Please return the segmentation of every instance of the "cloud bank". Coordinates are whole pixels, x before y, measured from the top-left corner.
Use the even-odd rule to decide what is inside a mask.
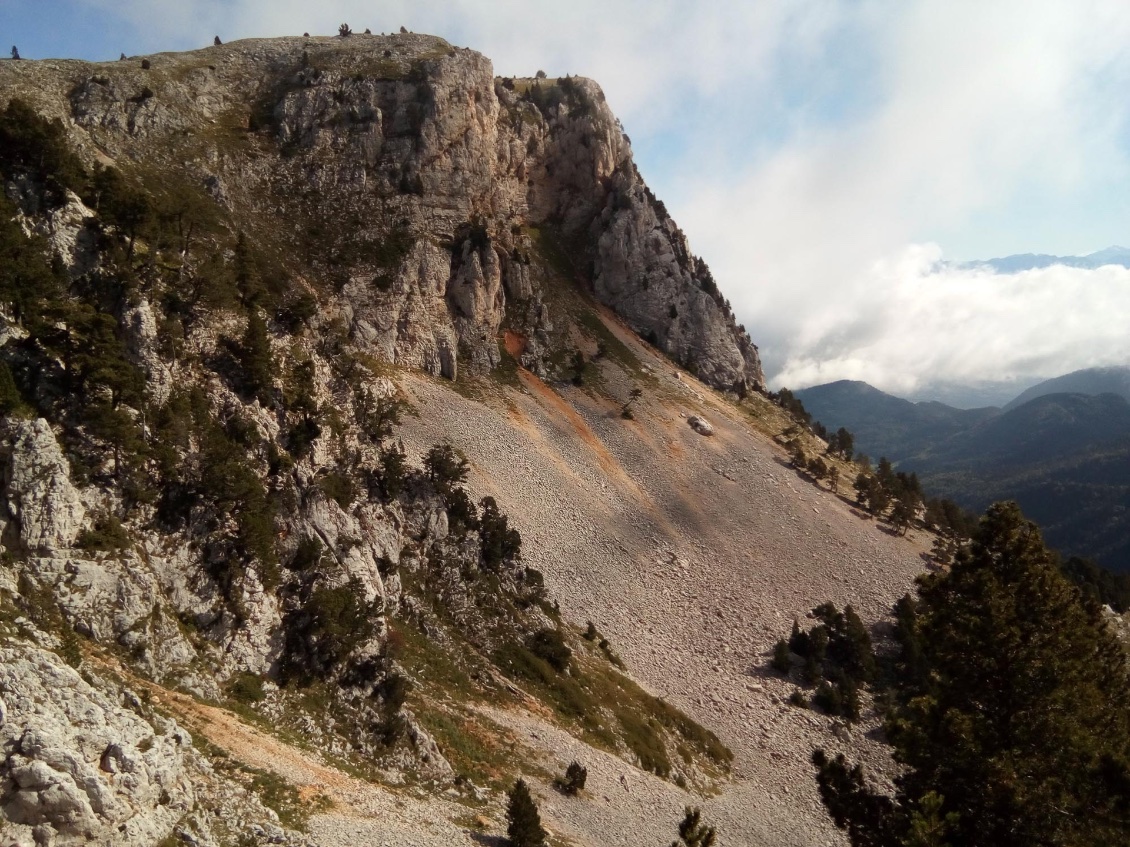
[[[947,381],[974,384],[987,380],[1025,382],[1086,367],[1127,363],[1130,359],[1126,320],[1130,312],[1130,268],[1107,266],[1093,270],[1056,266],[1010,274],[951,267],[940,262],[941,250],[935,245],[914,245],[894,258],[878,262],[856,283],[805,315],[792,350],[775,378],[779,384],[800,387],[842,379],[859,379],[901,396],[916,396],[940,377]]]

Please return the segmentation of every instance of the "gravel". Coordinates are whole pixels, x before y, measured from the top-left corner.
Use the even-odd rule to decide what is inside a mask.
[[[493,495],[523,534],[526,563],[541,570],[566,619],[580,626],[592,619],[640,682],[714,730],[736,752],[734,778],[714,796],[700,799],[633,768],[627,762],[588,750],[559,732],[538,730],[540,745],[562,770],[572,756],[592,763],[590,797],[566,802],[544,785],[546,822],[580,844],[605,845],[669,842],[685,803],[700,804],[726,844],[822,845],[846,843],[820,806],[809,758],[815,746],[867,759],[885,782],[893,769],[869,731],[845,729],[826,716],[786,705],[792,686],[766,669],[773,643],[820,602],[852,603],[866,621],[879,621],[922,569],[926,538],[892,536],[838,497],[794,473],[777,444],[750,429],[741,412],[684,373],[677,380],[670,364],[653,358],[649,364],[658,377],[635,407],[635,421],[623,420],[617,403],[570,386],[547,386],[523,372],[523,389],[478,402],[452,391],[440,382],[408,374],[399,381],[419,413],[407,419],[401,433],[410,452],[420,456],[433,442],[448,441],[465,452],[473,465],[470,486],[475,497]],[[693,413],[709,419],[716,433],[705,439],[685,423]],[[624,378],[609,364],[604,370],[614,391]],[[615,790],[622,772],[639,794]],[[516,724],[536,719],[516,714]]]

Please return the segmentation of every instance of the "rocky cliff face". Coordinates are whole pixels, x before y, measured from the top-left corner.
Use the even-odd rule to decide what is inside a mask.
[[[374,779],[430,785],[476,808],[513,777],[495,751],[513,744],[502,729],[483,730],[481,704],[540,713],[594,746],[675,792],[715,786],[730,773],[730,752],[713,734],[622,676],[613,647],[570,626],[537,567],[559,567],[558,551],[630,573],[635,554],[601,541],[595,560],[584,544],[632,534],[644,562],[661,524],[673,542],[703,527],[679,477],[634,468],[733,445],[747,425],[703,423],[737,411],[658,357],[657,349],[732,398],[762,386],[757,355],[702,263],[633,167],[629,144],[593,82],[496,79],[485,58],[425,36],[357,37],[346,39],[280,39],[95,66],[74,62],[0,64],[0,217],[0,847],[81,843],[301,843],[247,790],[254,776],[233,771],[134,691],[178,690],[192,702],[219,701]],[[498,502],[538,518],[527,545]],[[579,501],[610,523],[600,532],[570,509]],[[733,483],[725,455],[706,469]],[[698,414],[692,430],[677,410],[685,403]]]
[[[485,57],[426,36],[357,36],[345,39],[281,39],[152,58],[148,71],[132,61],[98,67],[64,62],[3,67],[4,90],[33,97],[48,114],[59,115],[86,156],[159,171],[170,167],[208,189],[248,235],[312,282],[331,280],[337,295],[330,304],[369,351],[393,362],[455,379],[460,365],[481,372],[499,365],[498,335],[504,323],[532,340],[525,364],[543,371],[568,322],[546,305],[549,287],[575,281],[615,310],[633,329],[714,387],[743,393],[764,384],[757,353],[703,264],[634,168],[630,145],[596,84],[588,80],[499,80]],[[539,238],[547,233],[570,261],[566,279],[543,279],[536,269]]]

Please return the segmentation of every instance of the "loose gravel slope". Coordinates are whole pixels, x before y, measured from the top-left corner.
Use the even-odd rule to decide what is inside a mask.
[[[440,382],[409,375],[399,379],[419,415],[407,418],[402,433],[409,450],[419,455],[431,444],[446,440],[464,451],[473,463],[471,486],[476,496],[494,495],[523,534],[526,561],[543,572],[567,619],[579,625],[593,619],[639,680],[716,731],[736,753],[735,779],[717,796],[701,802],[726,844],[819,845],[843,841],[819,805],[809,758],[813,746],[875,748],[859,731],[834,733],[831,719],[784,704],[791,687],[765,671],[768,651],[793,623],[821,602],[852,603],[867,621],[881,618],[922,569],[926,539],[894,537],[838,497],[794,473],[779,446],[754,429],[748,415],[657,356],[606,315],[606,322],[644,363],[644,397],[635,407],[635,421],[621,419],[619,403],[604,395],[625,398],[631,384],[624,369],[605,361],[600,391],[546,383],[520,372],[521,388],[486,390],[474,400]],[[662,808],[614,797],[586,813],[559,802],[551,804],[574,840],[592,845],[669,843],[682,801],[661,790]],[[705,415],[716,431],[703,437],[686,423],[691,414]]]

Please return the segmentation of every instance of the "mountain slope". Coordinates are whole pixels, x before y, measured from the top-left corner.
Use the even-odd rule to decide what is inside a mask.
[[[834,429],[844,426],[855,435],[857,449],[874,457],[884,455],[896,462],[920,453],[924,445],[940,442],[998,414],[998,410],[991,408],[964,410],[933,402],[911,402],[883,392],[863,382],[844,380],[799,390],[795,393],[815,419]]]
[[[892,772],[875,741],[820,714],[788,707],[788,683],[764,672],[765,654],[795,617],[830,599],[876,622],[919,573],[926,541],[893,537],[787,467],[775,437],[790,424],[761,394],[757,355],[704,266],[631,165],[627,142],[590,81],[495,80],[485,58],[421,35],[255,41],[125,63],[29,62],[0,64],[0,91],[13,98],[0,116],[0,297],[0,451],[4,465],[0,579],[0,763],[4,839],[147,845],[168,841],[344,845],[384,835],[390,789],[406,808],[405,840],[471,844],[502,828],[504,790],[520,775],[532,783],[552,828],[579,845],[666,843],[685,804],[701,804],[731,841],[813,846],[840,838],[819,806],[808,757],[814,744],[868,754],[881,776]],[[381,799],[314,814],[308,836],[292,831],[337,771],[378,786]],[[554,794],[551,781],[573,757],[594,763],[591,792],[575,801]],[[246,721],[280,741],[278,761],[250,755]],[[694,413],[712,422],[711,438],[687,425]],[[589,619],[608,642],[582,635]]]
[[[1116,394],[1130,401],[1130,368],[1120,367],[1083,369],[1047,380],[1029,388],[1003,407],[1006,411],[1017,407],[1038,397],[1050,394],[1070,394],[1097,395],[1107,393]]]
[[[1036,392],[1024,403],[1027,392],[1005,411],[994,409],[960,410],[935,403],[909,403],[861,383],[833,383],[796,392],[812,415],[832,429],[843,425],[855,434],[855,448],[874,457],[887,455],[902,471],[916,471],[929,495],[951,499],[976,513],[998,499],[1016,499],[1027,516],[1041,524],[1050,545],[1068,554],[1092,557],[1111,570],[1130,570],[1130,524],[1124,519],[1130,498],[1125,464],[1130,450],[1130,405],[1124,397],[1111,393],[1095,395]],[[1075,385],[1097,388],[1121,384],[1122,369],[1106,371],[1085,371],[1048,381],[1044,386]]]

